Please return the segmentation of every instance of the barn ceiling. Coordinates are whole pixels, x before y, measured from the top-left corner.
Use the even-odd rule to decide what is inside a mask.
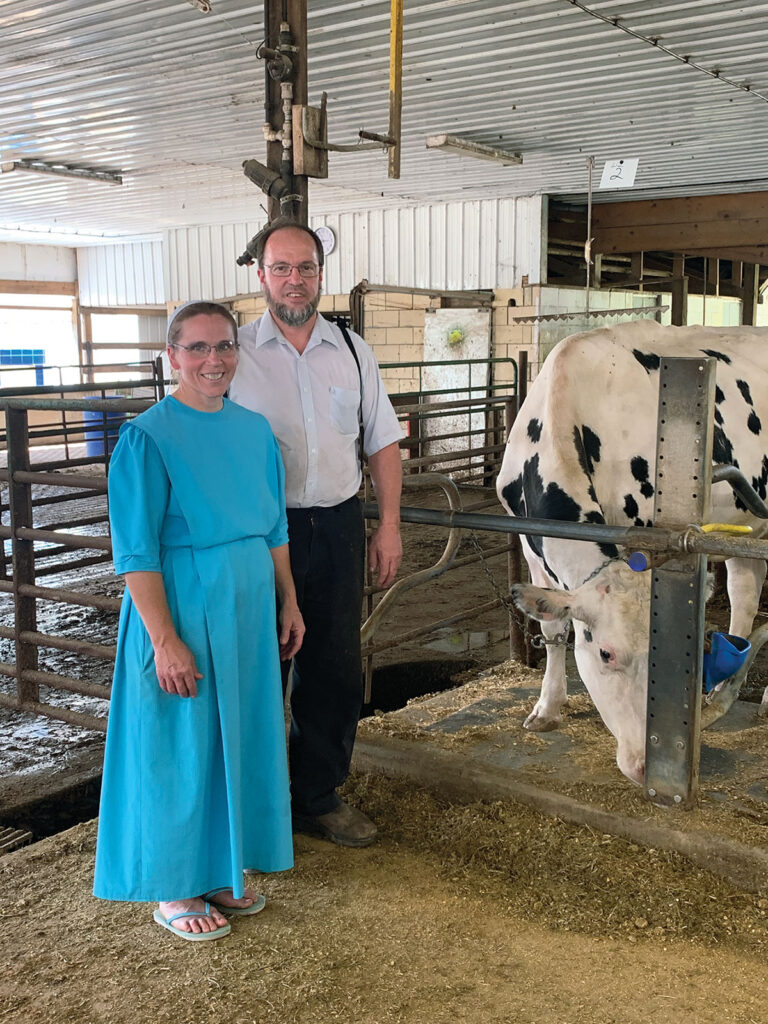
[[[563,199],[584,200],[587,188],[587,157],[595,157],[595,199],[643,199],[768,190],[768,3],[732,0],[669,2],[636,0],[405,0],[401,179],[389,181],[384,153],[331,154],[329,179],[311,185],[310,208],[314,214],[349,209],[544,192]],[[263,5],[245,0],[212,0],[210,14],[190,0],[0,0],[0,165],[36,160],[121,173],[122,185],[15,170],[0,175],[0,239],[65,242],[144,236],[168,227],[259,218],[262,195],[241,173],[244,158],[264,159],[264,68],[255,53],[263,37]],[[329,140],[353,144],[359,128],[386,134],[388,121],[390,3],[379,0],[308,0],[309,100],[318,105],[322,90],[328,93]],[[444,132],[520,153],[524,163],[507,167],[425,148],[425,136]],[[619,193],[599,191],[600,171],[606,159],[640,159],[634,188]]]

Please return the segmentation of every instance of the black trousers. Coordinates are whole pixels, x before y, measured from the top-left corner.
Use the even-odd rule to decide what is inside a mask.
[[[287,509],[291,566],[299,605],[307,629],[303,645],[293,661],[293,675],[290,698],[291,715],[289,755],[293,812],[315,816],[332,810],[339,804],[335,791],[347,778],[363,697],[363,685],[360,634],[364,573],[365,531],[362,507],[356,496],[331,508]],[[284,683],[288,666],[284,666]]]

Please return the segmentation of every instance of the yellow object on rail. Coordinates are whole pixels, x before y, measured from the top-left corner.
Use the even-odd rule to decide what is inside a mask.
[[[720,532],[730,534],[747,534],[752,532],[752,527],[747,525],[741,525],[722,523],[709,523],[701,525],[701,530],[705,533]]]

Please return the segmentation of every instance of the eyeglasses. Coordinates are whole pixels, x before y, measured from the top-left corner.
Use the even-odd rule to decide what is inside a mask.
[[[187,345],[176,343],[172,343],[172,347],[183,349],[191,355],[196,357],[207,358],[213,350],[218,356],[226,356],[234,354],[239,347],[238,341],[230,340],[224,340],[212,346],[204,342],[198,342]]]
[[[308,261],[295,265],[285,262],[276,262],[270,265],[265,264],[264,267],[270,270],[273,275],[277,277],[289,277],[294,268],[298,270],[299,274],[302,278],[312,278],[317,276],[320,272],[320,268],[318,264],[312,261]]]

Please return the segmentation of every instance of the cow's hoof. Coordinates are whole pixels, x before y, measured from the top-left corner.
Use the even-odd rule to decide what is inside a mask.
[[[763,718],[768,717],[768,703],[761,703],[758,709],[757,713],[758,717]]]
[[[545,732],[554,730],[558,728],[562,720],[560,717],[554,718],[546,718],[535,709],[522,724],[526,730],[534,732]]]

